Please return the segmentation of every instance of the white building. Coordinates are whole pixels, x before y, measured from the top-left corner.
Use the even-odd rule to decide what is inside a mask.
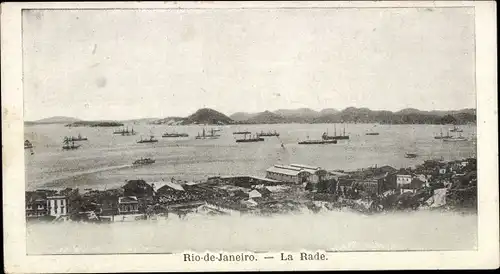
[[[48,214],[51,216],[56,216],[67,215],[68,209],[67,202],[67,198],[64,196],[49,196],[51,197],[47,197],[47,206]]]
[[[412,177],[411,175],[403,174],[398,174],[397,176],[396,174],[396,179],[397,187],[400,187],[411,183],[412,179]]]

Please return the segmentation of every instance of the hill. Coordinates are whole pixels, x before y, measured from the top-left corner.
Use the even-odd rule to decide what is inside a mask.
[[[305,123],[312,122],[312,120],[320,116],[320,112],[307,108],[300,108],[298,109],[281,109],[274,111],[274,113],[285,118],[288,122],[293,123]]]
[[[216,124],[223,125],[235,123],[232,119],[225,115],[215,110],[208,108],[202,108],[204,109],[200,109],[191,115],[186,118],[183,122],[183,124]]]
[[[229,116],[232,120],[237,121],[244,121],[256,116],[259,113],[252,113],[242,112],[238,112]]]
[[[284,117],[275,113],[269,111],[265,111],[261,113],[260,113],[249,119],[241,122],[241,123],[246,124],[269,124],[284,123],[288,123],[288,119]]]
[[[34,121],[27,121],[24,123],[29,124],[64,124],[71,123],[79,121],[81,121],[80,119],[72,117],[60,116],[53,116],[55,117],[50,117]]]

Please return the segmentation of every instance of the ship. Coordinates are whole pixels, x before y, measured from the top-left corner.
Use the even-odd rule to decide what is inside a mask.
[[[235,135],[238,134],[251,134],[251,132],[249,131],[237,131],[232,133]]]
[[[406,153],[405,156],[405,158],[414,158],[418,157],[418,155],[413,153]]]
[[[155,136],[151,135],[149,139],[142,139],[142,136],[141,138],[138,142],[137,140],[137,143],[154,143],[159,141],[153,137]]]
[[[164,138],[174,138],[182,137],[186,137],[190,136],[186,133],[179,133],[173,132],[175,133],[165,133],[161,136]]]
[[[206,134],[205,128],[204,130],[203,128],[201,135],[199,132],[198,135],[194,138],[199,139],[217,139],[221,136],[217,134],[215,134],[215,130],[213,128],[210,132],[210,134]]]
[[[140,165],[146,165],[155,163],[155,160],[150,158],[142,158],[141,156],[141,159],[139,159],[133,162],[134,167],[135,166]]]
[[[313,144],[337,144],[337,140],[328,140],[323,138],[318,140],[309,140],[309,136],[307,136],[307,140],[301,141],[298,142],[298,144],[312,145]],[[325,134],[325,132],[323,135],[324,138]]]
[[[454,137],[443,139],[444,142],[457,142],[468,141],[468,139],[460,135],[458,137]]]
[[[337,140],[306,140],[304,141],[299,141],[298,144],[310,145],[315,144],[337,144]]]
[[[367,135],[371,135],[372,136],[379,135],[379,133],[377,132],[369,132],[365,134]]]
[[[328,132],[323,133],[322,138],[324,140],[345,140],[349,139],[349,136],[345,134],[345,126],[344,124],[343,134],[341,135],[337,135],[336,130],[336,125],[334,125],[334,135],[332,136],[328,135]]]
[[[86,141],[89,139],[85,137],[80,136],[82,135],[80,134],[79,133],[77,137],[69,137],[69,141]]]
[[[246,138],[246,133],[244,139],[237,139],[236,141],[237,143],[242,142],[257,142],[264,141],[264,138],[262,138],[257,134],[254,136],[253,137],[251,136],[248,138]]]
[[[119,130],[113,132],[113,134],[119,134],[123,136],[137,135],[136,134],[136,133],[132,127],[131,131],[128,130],[128,127],[125,128],[123,128]]]
[[[450,128],[450,132],[462,132],[464,131],[456,126],[454,126],[451,130]]]
[[[277,136],[277,137],[281,135],[275,131],[273,132],[265,132],[261,131],[261,132],[256,135],[258,136],[262,136],[266,137]]]
[[[63,142],[64,144],[62,148],[64,150],[72,150],[77,149],[81,146],[80,145],[76,145],[73,143],[75,142],[69,139],[71,138],[65,137]]]
[[[449,134],[449,131],[446,136],[443,136],[442,128],[439,136],[435,136],[434,139],[449,139],[453,137]]]
[[[25,140],[24,143],[24,149],[32,149],[33,147],[32,143],[28,140]]]

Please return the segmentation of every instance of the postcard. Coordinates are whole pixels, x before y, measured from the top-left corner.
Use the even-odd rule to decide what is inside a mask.
[[[288,270],[421,269],[483,269],[499,267],[497,102],[495,2],[366,1],[336,2],[204,2],[3,3],[2,10],[2,124],[5,262],[7,273],[57,273]]]

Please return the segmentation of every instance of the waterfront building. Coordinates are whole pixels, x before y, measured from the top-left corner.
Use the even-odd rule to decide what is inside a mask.
[[[310,173],[311,175],[309,179],[309,181],[313,183],[317,183],[320,181],[326,180],[330,179],[329,173],[325,170],[319,167],[314,167],[305,165],[297,164],[291,164],[290,166],[295,168],[299,168]]]
[[[47,197],[47,205],[48,215],[53,216],[62,216],[67,215],[68,209],[67,200],[66,196],[51,196]]]
[[[118,213],[121,214],[135,214],[139,213],[139,204],[138,200],[136,196],[127,196],[123,197],[119,197],[118,200]]]
[[[289,183],[302,184],[308,182],[310,177],[312,173],[308,171],[298,167],[287,166],[281,165],[274,165],[266,170],[266,178]]]

